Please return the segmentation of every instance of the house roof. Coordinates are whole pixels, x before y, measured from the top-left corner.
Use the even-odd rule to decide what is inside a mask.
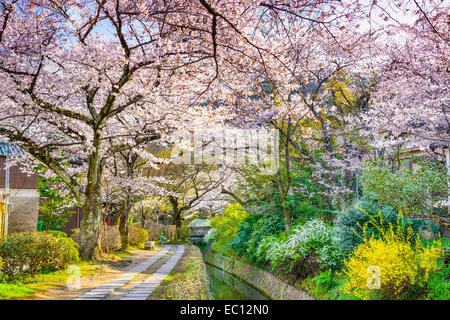
[[[15,154],[20,154],[22,155],[26,153],[21,149],[21,148],[16,145],[12,143],[6,142],[0,142],[0,156],[5,156],[8,154],[17,155]]]

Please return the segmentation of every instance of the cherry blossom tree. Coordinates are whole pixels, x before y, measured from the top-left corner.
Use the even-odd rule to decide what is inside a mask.
[[[371,95],[370,104],[370,111],[365,114],[367,122],[379,132],[391,133],[395,141],[407,141],[416,146],[428,149],[432,143],[447,147],[450,140],[449,95],[450,76],[448,71],[449,65],[450,41],[448,24],[450,17],[448,12],[450,6],[444,6],[443,2],[433,7],[422,7],[417,2],[417,21],[412,25],[404,24],[393,26],[389,33],[397,35],[396,41],[390,40],[386,41],[385,55],[382,61],[382,71],[375,90]]]
[[[363,124],[368,130],[364,132],[373,138],[372,144],[378,148],[421,150],[429,153],[447,157],[447,167],[450,173],[450,91],[449,59],[450,51],[449,22],[450,18],[449,12],[450,6],[447,1],[408,1],[398,6],[402,12],[408,11],[413,19],[412,23],[394,21],[387,29],[387,37],[381,39],[383,46],[379,62],[379,73],[374,79],[374,90],[370,93],[369,110],[362,116]],[[444,221],[448,224],[450,209],[449,205],[447,216],[435,217],[440,221]]]
[[[319,39],[326,34],[333,38],[342,27],[341,16],[349,20],[362,10],[362,6],[351,1],[319,1],[300,0],[262,1],[242,0],[230,2],[201,0],[197,1],[71,0],[6,0],[0,2],[0,104],[0,136],[16,143],[62,180],[84,212],[80,235],[80,251],[82,260],[94,257],[101,223],[101,183],[107,161],[117,152],[136,148],[151,141],[167,139],[174,128],[189,128],[237,119],[243,123],[256,123],[272,114],[271,108],[252,98],[256,84],[269,79],[271,83],[283,83],[286,59],[303,45],[304,21],[315,27],[315,38]],[[75,159],[80,165],[68,167],[61,165],[60,159],[65,159],[66,163]],[[292,88],[287,84],[285,91]]]

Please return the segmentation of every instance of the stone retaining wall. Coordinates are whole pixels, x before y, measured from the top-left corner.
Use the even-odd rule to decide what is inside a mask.
[[[205,259],[206,262],[232,274],[252,285],[274,300],[313,300],[312,297],[290,285],[280,280],[280,279],[268,272],[248,264],[217,254],[210,252],[205,252]]]

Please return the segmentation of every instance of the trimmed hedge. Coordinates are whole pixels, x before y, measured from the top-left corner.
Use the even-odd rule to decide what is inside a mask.
[[[139,247],[143,247],[145,243],[148,239],[149,238],[149,234],[146,229],[134,227],[132,226],[130,229],[130,236],[129,240],[131,245],[134,245]]]
[[[45,233],[53,235],[57,237],[64,238],[68,238],[68,236],[65,232],[54,230],[51,230],[47,231],[42,231]]]
[[[5,276],[10,281],[25,274],[29,274],[33,275],[41,271],[54,271],[64,269],[68,264],[78,262],[79,260],[77,245],[72,239],[58,237],[50,234],[38,232],[22,232],[7,236],[6,238],[0,241],[0,257],[4,263],[0,269]]]

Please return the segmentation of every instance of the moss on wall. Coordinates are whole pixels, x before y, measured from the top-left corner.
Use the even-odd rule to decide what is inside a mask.
[[[275,300],[313,300],[313,298],[305,293],[286,283],[270,273],[248,264],[210,252],[205,252],[205,261],[210,264],[229,272],[257,288],[272,299]]]

